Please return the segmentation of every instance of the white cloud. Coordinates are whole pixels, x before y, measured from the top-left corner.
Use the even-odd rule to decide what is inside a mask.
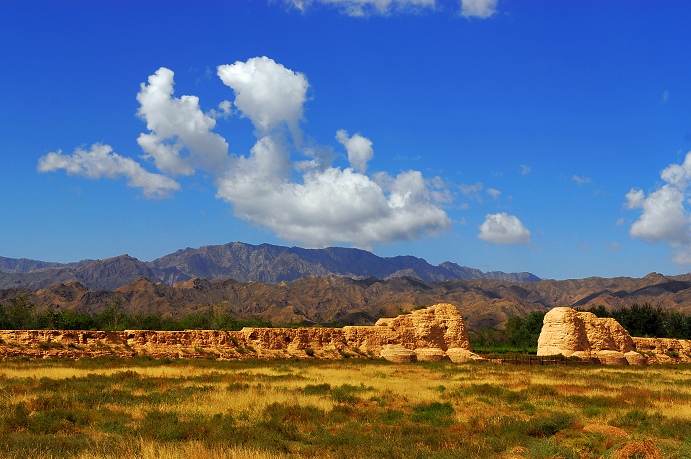
[[[586,184],[591,183],[592,180],[588,177],[583,177],[576,175],[575,174],[572,178],[572,181],[576,182],[577,184],[582,185]]]
[[[440,206],[451,201],[451,193],[441,178],[425,179],[419,171],[408,171],[392,176],[384,171],[366,175],[368,163],[373,157],[372,142],[358,133],[350,137],[345,130],[338,131],[335,138],[345,146],[351,167],[335,167],[332,147],[318,145],[302,148],[300,126],[309,85],[305,76],[288,69],[268,58],[254,58],[247,61],[218,67],[218,77],[235,92],[234,111],[226,100],[205,115],[196,96],[173,97],[173,72],[162,67],[143,84],[137,98],[141,105],[139,115],[145,121],[150,132],[139,135],[138,143],[160,171],[168,175],[190,175],[201,169],[211,174],[217,189],[216,197],[232,204],[237,216],[275,232],[279,237],[313,247],[345,242],[366,249],[373,244],[415,239],[448,230],[452,221]],[[69,174],[93,178],[125,176],[129,186],[140,188],[147,197],[164,197],[181,187],[178,182],[166,175],[150,173],[134,160],[116,155],[108,145],[94,145],[90,151],[77,149],[72,157],[52,152],[40,159],[38,166],[40,173],[63,169]],[[257,141],[248,155],[227,155],[228,145],[223,137],[213,132],[217,119],[235,115],[248,117],[254,125]],[[301,154],[302,158],[292,159],[290,152]],[[284,135],[287,128],[293,136]]]
[[[486,191],[492,198],[496,200],[500,198],[501,193],[500,191],[492,188],[488,188]]]
[[[246,62],[237,62],[227,65],[222,65],[217,68],[219,76],[223,83],[233,89],[235,96],[234,104],[240,111],[242,115],[248,117],[259,132],[260,137],[270,134],[273,130],[284,124],[288,127],[294,139],[300,144],[301,138],[299,123],[303,117],[303,106],[307,98],[308,81],[303,74],[294,72],[266,57],[250,59]]]
[[[676,251],[672,257],[671,261],[676,264],[681,265],[691,265],[691,249],[687,249],[681,250]]]
[[[691,177],[691,152],[688,152],[682,164],[673,164],[664,169],[661,173],[661,178],[666,182],[682,191],[684,191],[688,186],[688,182]]]
[[[389,13],[393,10],[400,11],[416,11],[423,8],[434,8],[435,4],[435,0],[285,0],[285,3],[303,12],[307,11],[310,6],[314,3],[318,3],[338,8],[341,13],[349,16],[358,17],[363,17],[375,14],[385,15]]]
[[[531,170],[531,169],[529,166],[525,165],[519,165],[519,171],[521,175],[526,175],[530,174]]]
[[[487,214],[484,222],[479,226],[480,232],[478,236],[479,238],[488,242],[502,244],[529,244],[531,237],[530,232],[517,217],[505,213]]]
[[[345,241],[366,249],[375,243],[414,239],[448,229],[451,223],[445,212],[437,206],[431,197],[430,188],[419,171],[409,171],[392,178],[383,172],[372,178],[353,170],[330,167],[305,171],[300,182],[291,180],[284,166],[273,170],[271,164],[280,163],[285,165],[288,155],[277,143],[267,136],[258,141],[248,158],[238,158],[238,164],[220,182],[217,196],[233,204],[236,215],[270,229],[283,239],[299,241],[310,247],[319,247]]]
[[[638,237],[652,243],[661,241],[676,245],[685,244],[691,242],[689,231],[689,216],[684,206],[685,195],[678,189],[668,184],[645,197],[641,190],[631,190],[626,196],[629,209],[642,208],[643,212],[639,219],[631,226],[630,233],[631,237]]]
[[[335,138],[346,148],[348,155],[348,159],[351,165],[356,171],[364,173],[366,172],[368,165],[367,163],[372,159],[373,153],[372,142],[368,139],[358,134],[355,134],[350,138],[346,130],[338,130]]]
[[[140,104],[138,115],[145,121],[150,132],[141,134],[137,140],[140,146],[155,162],[158,170],[175,175],[191,175],[198,168],[215,173],[222,169],[228,160],[227,153],[228,145],[220,135],[211,132],[216,123],[215,117],[204,114],[199,107],[199,99],[195,96],[173,97],[174,73],[169,69],[162,67],[149,77],[148,84],[142,83],[137,98]],[[185,157],[181,156],[182,151],[188,151],[189,155]]]
[[[113,152],[110,145],[94,144],[89,151],[77,148],[73,155],[63,155],[61,151],[51,152],[39,159],[38,166],[38,171],[44,173],[64,169],[68,175],[74,175],[86,177],[92,179],[126,177],[127,185],[134,188],[140,188],[147,198],[165,198],[181,187],[175,180],[163,175],[148,172],[139,164],[132,159],[123,157]]]
[[[647,195],[640,189],[631,189],[626,195],[626,208],[631,209],[642,209],[641,215],[632,225],[630,229],[630,235],[635,238],[640,238],[650,243],[663,242],[677,249],[671,260],[679,264],[690,264],[691,256],[691,214],[686,206],[689,204],[691,196],[687,189],[691,178],[691,152],[688,152],[682,164],[672,164],[661,171],[661,177],[666,183]]]
[[[472,185],[464,184],[459,185],[459,190],[460,188],[461,193],[468,197],[468,198],[478,202],[482,202],[482,197],[481,192],[484,186],[480,181]]]
[[[498,0],[460,0],[461,6],[461,15],[467,18],[474,17],[483,19],[488,18],[495,14],[497,6]]]

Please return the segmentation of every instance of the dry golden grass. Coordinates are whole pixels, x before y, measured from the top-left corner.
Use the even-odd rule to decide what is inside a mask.
[[[121,360],[110,366],[94,362],[0,362],[0,457],[7,457],[36,443],[36,458],[168,458],[399,457],[420,450],[425,458],[470,457],[562,457],[568,459],[655,457],[691,457],[691,443],[682,437],[691,430],[691,366],[633,368],[512,366],[473,363],[458,365],[452,363],[395,365],[379,361],[254,361],[236,362],[192,361],[134,361]],[[57,424],[30,424],[48,416],[51,405],[77,417],[77,424],[58,419]],[[92,380],[99,387],[92,393],[71,392],[74,384],[90,385]],[[160,423],[179,423],[179,430],[159,431]],[[12,413],[21,405],[28,409],[25,422]],[[208,438],[194,431],[196,425],[211,432]],[[71,456],[64,448],[76,448]]]
[[[626,444],[616,451],[614,455],[614,459],[662,459],[659,449],[655,445],[653,440],[642,440],[637,441],[633,441]]]

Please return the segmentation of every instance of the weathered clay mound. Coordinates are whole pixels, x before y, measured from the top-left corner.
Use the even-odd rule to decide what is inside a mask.
[[[579,312],[567,307],[559,307],[553,309],[545,315],[541,332],[539,337],[537,355],[542,356],[561,354],[568,357],[572,356],[581,358],[598,359],[601,363],[611,365],[644,365],[648,363],[691,361],[691,342],[686,340],[647,338],[632,338],[624,328],[613,318],[599,318],[589,312]]]
[[[584,358],[597,358],[603,364],[624,365],[629,363],[625,354],[636,349],[632,339],[628,333],[618,322],[610,318],[598,318],[594,314],[586,312],[578,312],[570,308],[559,307],[553,309],[544,316],[543,327],[538,342],[538,355],[554,355],[559,354]]]
[[[80,357],[104,355],[116,355],[129,356],[141,354],[157,357],[197,357],[242,358],[246,357],[277,358],[293,356],[307,358],[382,357],[395,362],[434,361],[450,358],[456,362],[478,357],[471,352],[464,321],[455,306],[448,304],[440,304],[390,319],[381,319],[376,326],[351,326],[340,328],[245,328],[240,331],[199,330],[167,331],[128,330],[120,332],[35,330],[12,330],[0,331],[0,356],[61,357]],[[454,350],[453,357],[447,356],[447,350]]]

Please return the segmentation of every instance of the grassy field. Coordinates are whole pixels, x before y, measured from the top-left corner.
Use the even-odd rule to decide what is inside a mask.
[[[517,366],[482,363],[457,364],[447,363],[395,365],[381,360],[333,361],[301,360],[262,361],[107,359],[16,361],[0,361],[0,457],[15,458],[266,458],[300,457],[357,458],[691,458],[691,366],[615,367]]]

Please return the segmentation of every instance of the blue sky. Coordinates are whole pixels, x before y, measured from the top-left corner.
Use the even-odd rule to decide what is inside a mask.
[[[543,278],[642,276],[653,271],[672,275],[691,270],[690,194],[691,140],[691,2],[637,2],[465,0],[236,0],[193,2],[24,2],[0,0],[0,216],[0,256],[67,262],[129,254],[146,262],[181,248],[237,241],[315,247],[334,245],[366,248],[381,256],[416,255],[436,264],[447,260],[484,270],[529,271]]]

